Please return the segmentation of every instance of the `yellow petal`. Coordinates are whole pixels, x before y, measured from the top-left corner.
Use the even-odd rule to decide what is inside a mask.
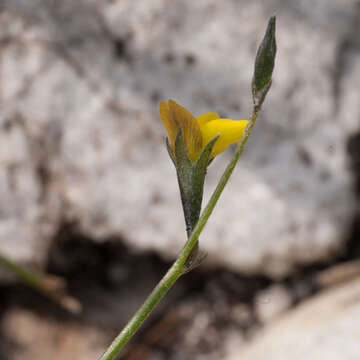
[[[170,110],[167,102],[165,101],[161,101],[160,106],[160,115],[166,130],[168,134],[168,138],[169,138],[172,149],[174,149],[176,136],[178,131],[179,125],[170,114]]]
[[[169,112],[170,116],[175,123],[182,127],[184,142],[191,160],[194,161],[198,158],[202,148],[202,135],[198,124],[194,116],[187,110],[172,100],[169,100],[168,103]]]
[[[214,112],[210,112],[201,115],[196,118],[197,121],[200,127],[206,123],[207,122],[212,120],[219,119],[220,118],[218,114]]]
[[[224,151],[228,146],[239,141],[240,140],[247,125],[248,121],[246,120],[217,119],[206,122],[201,128],[203,138],[203,142],[204,146],[216,136],[220,134],[219,138],[216,142],[213,149],[211,156],[213,157]]]

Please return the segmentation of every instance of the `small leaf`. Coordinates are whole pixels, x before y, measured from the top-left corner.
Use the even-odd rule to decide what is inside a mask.
[[[252,89],[254,104],[259,107],[260,107],[263,102],[268,91],[271,85],[273,71],[275,62],[276,50],[276,40],[275,35],[276,21],[276,17],[272,16],[269,21],[265,35],[258,49],[255,61],[255,65],[254,74],[252,82]]]
[[[202,151],[200,155],[195,164],[193,164],[190,179],[187,178],[186,181],[188,181],[188,186],[183,188],[186,189],[187,207],[188,216],[186,220],[187,228],[188,235],[190,235],[197,222],[200,215],[201,207],[203,196],[203,190],[206,173],[206,170],[210,160],[210,156],[215,143],[219,137],[218,135],[208,143]]]
[[[204,251],[200,250],[199,247],[198,242],[197,242],[193,250],[189,256],[185,264],[182,273],[182,275],[187,273],[191,271],[195,268],[201,265],[202,262],[204,261],[208,254]]]
[[[183,139],[182,128],[180,128],[177,135],[175,143],[175,163],[183,208],[186,225],[186,230],[189,237],[197,222],[200,215],[203,193],[204,182],[206,173],[206,169],[209,163],[212,150],[219,136],[217,136],[208,143],[202,151],[195,163],[190,160],[185,143]]]
[[[220,135],[218,135],[212,139],[205,147],[202,151],[200,155],[195,164],[195,168],[197,173],[205,173],[206,169],[210,162],[211,161],[210,156],[212,152],[214,146]]]
[[[175,146],[174,150],[175,154],[175,159],[178,167],[183,168],[192,168],[193,164],[189,157],[187,149],[184,142],[183,133],[182,127],[180,127],[177,134],[175,142]]]
[[[176,137],[175,146],[175,150],[176,168],[182,203],[186,226],[187,232],[189,236],[191,232],[198,219],[200,212],[199,202],[197,194],[194,194],[193,178],[194,166],[188,155],[188,153],[184,141],[182,133],[182,129],[180,126],[178,133]],[[200,207],[201,205],[201,199],[200,201]]]

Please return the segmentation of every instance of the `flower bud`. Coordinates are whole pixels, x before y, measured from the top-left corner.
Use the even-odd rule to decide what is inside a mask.
[[[276,22],[276,17],[272,16],[269,21],[265,35],[258,49],[255,61],[255,65],[254,74],[252,82],[252,90],[254,105],[260,108],[271,85],[272,74],[274,67],[276,51],[275,26]]]

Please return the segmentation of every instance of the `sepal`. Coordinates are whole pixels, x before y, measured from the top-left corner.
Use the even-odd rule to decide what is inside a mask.
[[[192,162],[190,158],[184,141],[182,128],[180,126],[175,140],[174,153],[172,150],[168,140],[166,142],[168,153],[174,164],[176,169],[181,198],[186,226],[187,235],[190,236],[200,216],[204,184],[207,167],[212,160],[211,155],[214,146],[219,137],[219,134],[209,142],[203,149],[196,161]],[[184,273],[189,271],[200,264],[205,256],[200,250],[197,243],[184,266]]]
[[[175,166],[176,166],[176,162],[172,151],[171,146],[167,137],[166,138],[166,145],[168,153],[174,165]]]
[[[196,172],[199,174],[203,174],[204,178],[206,174],[206,169],[213,159],[214,158],[210,158],[213,148],[220,135],[218,135],[212,139],[204,148],[201,153],[195,164]]]

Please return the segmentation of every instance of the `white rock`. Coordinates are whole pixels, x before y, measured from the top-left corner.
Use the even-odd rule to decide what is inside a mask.
[[[33,156],[28,152],[22,163],[27,175],[18,177],[29,184],[21,197],[2,183],[1,193],[7,193],[13,204],[33,214],[37,212],[49,214],[49,230],[43,240],[37,240],[42,228],[32,216],[31,220],[13,211],[0,219],[0,229],[7,226],[7,221],[17,224],[11,236],[21,242],[29,255],[34,254],[32,242],[22,238],[24,233],[35,242],[50,241],[61,218],[76,222],[83,234],[100,241],[107,237],[120,237],[130,246],[139,250],[153,249],[167,257],[175,257],[186,239],[174,169],[167,156],[163,139],[165,134],[157,110],[159,99],[173,98],[196,114],[213,110],[232,118],[247,118],[251,107],[250,86],[255,51],[263,35],[268,17],[276,10],[278,15],[278,54],[273,85],[247,149],[201,238],[202,248],[209,253],[209,263],[223,265],[237,271],[268,274],[276,277],[286,275],[297,265],[328,258],[344,244],[354,207],[351,179],[346,163],[345,143],[349,134],[357,130],[358,118],[339,114],[358,110],[356,98],[344,98],[341,94],[359,93],[359,85],[355,76],[340,77],[339,113],[334,109],[335,99],[334,83],[339,45],[351,31],[357,2],[318,1],[316,9],[309,1],[285,3],[279,0],[266,2],[245,0],[220,3],[216,1],[174,2],[171,6],[164,0],[145,2],[134,7],[131,1],[112,2],[64,1],[56,8],[46,1],[37,0],[37,5],[13,0],[3,2],[7,10],[0,18],[2,39],[8,39],[0,56],[1,91],[2,123],[20,114],[28,130],[28,137],[46,145],[38,146],[40,161],[48,172],[44,199],[36,202],[37,197],[44,189],[36,174]],[[229,151],[215,160],[209,171],[206,192],[208,198],[230,156]],[[6,150],[12,159],[18,151],[13,143]],[[0,238],[0,244],[7,244],[8,234]],[[10,171],[1,163],[5,178]],[[3,213],[9,206],[2,202],[0,209]],[[354,70],[359,59],[353,57]],[[12,131],[21,131],[17,124]]]
[[[332,289],[325,291],[305,302],[270,325],[257,335],[248,347],[241,346],[226,360],[259,360],[265,358],[271,360],[281,360],[285,359],[302,360],[308,358],[315,360],[325,359],[332,360],[349,360],[358,359],[360,355],[360,323],[354,320],[360,316],[360,304],[358,300],[360,295],[360,281],[357,279]]]
[[[7,340],[17,345],[11,353],[11,358],[15,360],[40,359],[45,359],[50,358],[56,360],[66,359],[75,356],[80,360],[100,357],[108,345],[109,340],[105,337],[104,333],[94,327],[86,326],[73,322],[61,322],[49,318],[45,318],[27,310],[17,309],[12,309],[6,313],[2,322],[2,327],[7,331]]]
[[[266,323],[271,321],[285,312],[291,305],[292,300],[289,291],[283,286],[279,284],[273,285],[271,287],[259,292],[256,296],[255,301],[255,312],[258,318],[262,323]]]

